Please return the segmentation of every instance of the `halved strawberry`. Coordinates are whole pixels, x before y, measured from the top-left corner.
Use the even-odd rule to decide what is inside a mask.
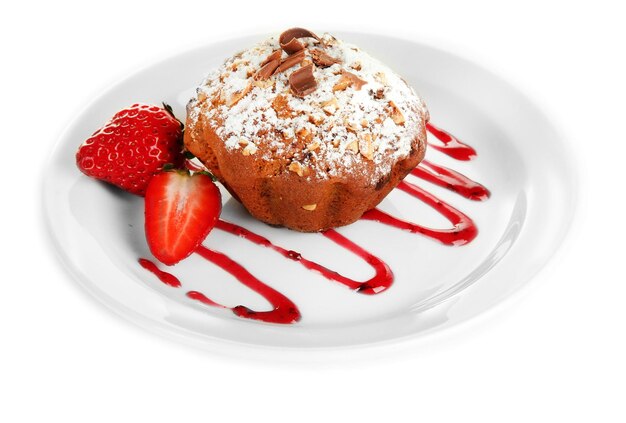
[[[202,242],[214,226],[221,212],[221,196],[218,188],[207,174],[199,172],[192,175],[187,171],[176,170],[163,172],[156,175],[149,182],[145,196],[145,228],[147,241],[150,249],[155,258],[167,265],[173,265],[190,255]]]

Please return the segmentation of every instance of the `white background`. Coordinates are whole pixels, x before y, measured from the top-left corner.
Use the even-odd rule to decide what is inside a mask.
[[[617,10],[619,2],[477,1],[417,1],[412,10],[390,0],[367,3],[313,0],[286,5],[270,1],[247,4],[240,2],[137,2],[112,0],[104,3],[62,1],[3,5],[0,15],[1,69],[0,88],[2,180],[0,331],[0,422],[236,421],[470,421],[493,422],[564,421],[625,421],[626,365],[625,189],[624,184],[626,69],[624,11]],[[549,266],[522,293],[488,313],[460,327],[423,339],[413,351],[354,362],[291,364],[215,356],[147,333],[108,312],[71,281],[51,252],[42,223],[40,197],[41,169],[58,135],[82,106],[112,83],[136,69],[168,55],[215,40],[259,32],[278,32],[290,26],[304,26],[320,32],[335,29],[369,31],[406,37],[452,51],[486,66],[515,84],[541,106],[566,135],[579,163],[581,187],[579,210],[570,237]]]

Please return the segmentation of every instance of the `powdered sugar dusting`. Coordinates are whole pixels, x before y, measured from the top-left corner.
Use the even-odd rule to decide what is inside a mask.
[[[287,159],[309,170],[303,176],[311,178],[343,177],[352,173],[367,170],[373,184],[389,172],[396,162],[408,156],[424,130],[424,123],[428,118],[428,112],[421,98],[397,75],[386,66],[356,47],[324,33],[321,43],[311,38],[301,39],[307,48],[304,61],[312,61],[309,50],[318,49],[341,62],[325,68],[316,67],[313,72],[319,86],[314,92],[301,98],[290,93],[288,78],[291,73],[300,68],[300,64],[272,76],[267,80],[255,81],[253,76],[265,58],[280,47],[276,36],[228,59],[220,68],[211,72],[197,90],[188,107],[188,118],[193,123],[202,113],[230,150],[241,150],[245,155],[253,154],[263,160]],[[342,72],[349,72],[366,82],[358,91],[353,85],[342,88]],[[401,115],[394,115],[394,106]]]

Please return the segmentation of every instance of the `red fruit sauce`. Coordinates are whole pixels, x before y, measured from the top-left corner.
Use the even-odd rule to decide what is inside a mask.
[[[426,129],[440,141],[444,145],[429,142],[429,146],[457,160],[466,161],[470,160],[477,155],[475,150],[470,146],[463,143],[454,136],[446,131],[437,127],[429,122],[426,125]]]
[[[320,234],[364,260],[376,273],[367,281],[357,281],[304,257],[299,253],[274,244],[266,238],[235,224],[219,219],[215,228],[245,239],[255,244],[271,249],[286,258],[297,262],[306,268],[359,293],[373,295],[384,291],[390,287],[394,280],[393,272],[386,263],[333,229]],[[272,323],[286,324],[297,322],[301,317],[298,307],[288,298],[255,277],[241,265],[223,253],[201,246],[194,252],[231,274],[241,283],[265,298],[273,307],[269,311],[256,311],[242,305],[227,307],[212,300],[199,291],[190,291],[186,293],[187,297],[204,305],[231,309],[236,316]],[[366,212],[361,219],[372,221],[414,233],[418,233],[447,245],[461,246],[470,242],[478,235],[477,227],[469,217],[457,209],[439,199],[422,188],[404,180],[396,188],[427,204],[448,219],[453,226],[448,229],[434,229],[396,218],[377,208]],[[489,198],[490,192],[482,185],[451,169],[423,160],[410,174],[436,185],[443,187],[473,201],[483,201]],[[446,131],[428,123],[427,130],[442,143],[436,144],[429,142],[429,146],[457,160],[466,161],[476,157],[476,151]],[[161,270],[151,261],[141,258],[139,264],[152,273],[165,284],[177,288],[183,285],[174,275]]]

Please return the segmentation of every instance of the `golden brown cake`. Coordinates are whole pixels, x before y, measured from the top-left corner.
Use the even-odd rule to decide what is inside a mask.
[[[223,65],[209,74],[187,106],[185,145],[247,209],[253,216],[264,222],[306,232],[319,231],[352,223],[380,202],[422,159],[425,153],[428,112],[422,99],[393,71],[358,48],[326,34],[320,37],[304,29],[294,28],[260,43],[227,59]]]

